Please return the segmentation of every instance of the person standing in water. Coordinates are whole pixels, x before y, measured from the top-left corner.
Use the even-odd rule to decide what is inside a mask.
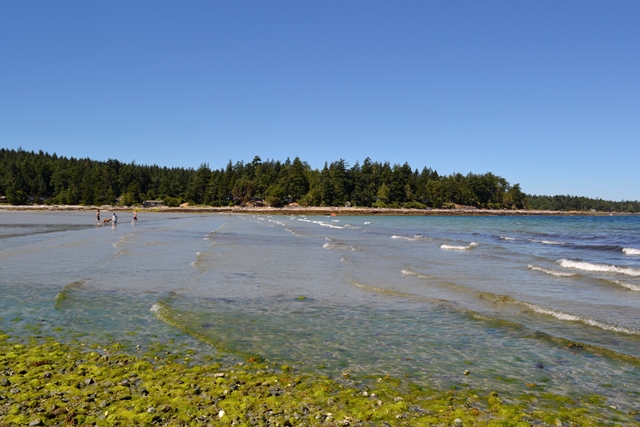
[[[100,211],[101,210],[97,209],[96,214],[96,221],[98,221],[99,223],[100,219]]]
[[[137,217],[137,213],[135,210],[133,213],[133,221],[136,222],[137,222],[138,218]]]
[[[117,225],[117,216],[115,212],[114,212],[112,216],[112,223],[113,225]]]

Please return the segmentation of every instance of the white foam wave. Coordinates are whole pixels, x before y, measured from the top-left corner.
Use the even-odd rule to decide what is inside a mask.
[[[640,270],[635,268],[627,267],[619,267],[614,265],[596,264],[589,263],[580,261],[576,261],[564,259],[561,259],[556,262],[563,267],[595,272],[610,273],[614,273],[627,275],[632,276],[640,276]]]
[[[577,275],[574,273],[555,271],[549,270],[535,265],[530,264],[526,267],[535,271],[539,271],[553,276],[562,277],[569,277]]]
[[[435,277],[423,275],[421,274],[408,269],[404,269],[400,271],[403,275],[412,276],[422,279],[432,279]]]
[[[625,253],[627,255],[640,255],[640,249],[634,248],[623,248],[623,253]]]
[[[335,229],[343,229],[346,227],[342,226],[339,226],[332,224],[320,222],[318,222],[320,226],[327,227]]]
[[[149,311],[155,313],[159,312],[161,310],[161,306],[159,304],[155,303],[154,303],[150,309]]]
[[[285,227],[284,230],[290,233],[295,236],[299,236],[301,235],[297,233],[293,230],[291,228]]]
[[[562,242],[555,241],[549,240],[539,240],[533,239],[532,242],[545,244],[550,245],[563,245],[566,243]]]
[[[513,241],[517,240],[517,239],[512,237],[506,236],[500,236],[500,239],[504,240]]]
[[[415,235],[411,237],[394,235],[390,237],[393,239],[398,239],[402,240],[411,241],[425,240],[430,239],[427,237],[419,235]]]
[[[633,291],[637,291],[640,292],[640,285],[636,284],[634,284],[618,280],[613,281],[611,282],[614,283],[618,285]]]
[[[609,324],[592,319],[568,313],[553,310],[529,303],[521,302],[520,303],[530,308],[537,313],[551,316],[564,321],[578,322],[605,330],[632,335],[640,335],[640,331],[620,326]]]
[[[471,242],[469,245],[465,246],[446,245],[446,244],[440,245],[441,249],[450,250],[468,250],[479,245],[479,244],[475,242]]]
[[[209,252],[196,252],[196,260],[190,263],[193,268],[203,269],[205,265],[205,259],[211,255]]]
[[[345,250],[356,251],[358,247],[351,246],[343,243],[337,242],[328,242],[323,245],[324,250],[325,249],[347,251]]]

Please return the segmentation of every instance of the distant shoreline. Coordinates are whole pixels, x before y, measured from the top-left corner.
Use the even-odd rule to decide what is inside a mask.
[[[634,213],[614,212],[572,211],[528,210],[500,210],[469,208],[443,209],[376,208],[360,207],[315,207],[287,206],[279,208],[267,207],[219,207],[197,206],[165,207],[148,208],[135,206],[131,207],[115,206],[47,205],[0,205],[0,211],[93,211],[97,210],[113,212],[129,212],[134,211],[143,212],[178,213],[214,213],[237,214],[274,215],[320,215],[343,216],[436,216],[618,216],[639,215]]]

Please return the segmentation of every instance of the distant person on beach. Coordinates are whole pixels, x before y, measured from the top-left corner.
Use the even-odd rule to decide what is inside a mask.
[[[137,213],[135,210],[133,213],[133,221],[136,222],[137,222],[138,218],[137,217]]]
[[[100,211],[99,208],[96,212],[96,221],[98,221],[99,223],[100,219]]]
[[[113,225],[117,225],[117,216],[115,212],[114,212],[112,216],[112,221]]]

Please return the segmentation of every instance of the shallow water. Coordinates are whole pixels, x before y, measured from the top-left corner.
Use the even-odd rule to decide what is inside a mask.
[[[241,358],[254,354],[304,369],[335,375],[390,375],[446,387],[464,382],[478,389],[523,392],[533,383],[549,391],[568,395],[597,394],[607,397],[607,404],[625,410],[638,410],[640,379],[640,216],[588,217],[359,217],[144,214],[135,226],[122,213],[118,227],[94,225],[91,212],[0,212],[0,327],[12,333],[29,333],[36,324],[39,334],[95,341],[111,339],[144,346],[154,342],[186,343],[212,355],[231,354]]]

